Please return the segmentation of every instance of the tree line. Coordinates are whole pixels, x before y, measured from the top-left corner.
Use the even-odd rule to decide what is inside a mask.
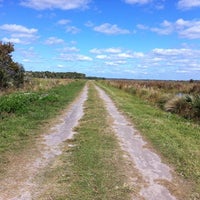
[[[50,78],[67,79],[85,79],[86,77],[86,75],[82,73],[72,72],[58,72],[42,71],[26,71],[25,74],[26,76],[36,78]]]

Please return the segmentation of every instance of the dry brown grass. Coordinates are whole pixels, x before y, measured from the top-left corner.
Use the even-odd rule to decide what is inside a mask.
[[[24,86],[20,88],[10,88],[2,90],[0,90],[0,96],[7,94],[10,94],[16,92],[23,92],[32,91],[47,90],[53,87],[60,85],[66,85],[75,80],[71,79],[52,79],[36,78],[32,78],[30,79],[24,83]]]

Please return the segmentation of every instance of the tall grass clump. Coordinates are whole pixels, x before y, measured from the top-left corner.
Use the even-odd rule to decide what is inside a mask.
[[[200,116],[200,95],[193,96],[189,95],[181,95],[177,96],[177,95],[168,101],[166,103],[164,107],[165,110],[172,113],[178,114],[188,119],[193,119],[191,118],[198,119]]]

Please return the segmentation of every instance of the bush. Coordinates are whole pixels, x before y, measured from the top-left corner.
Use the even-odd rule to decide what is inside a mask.
[[[0,102],[0,112],[14,113],[18,111],[24,111],[26,109],[26,105],[27,105],[32,102],[33,102],[39,98],[39,95],[35,93],[17,93],[13,94],[1,97]]]
[[[190,119],[194,117],[193,104],[193,97],[189,95],[177,95],[171,99],[165,103],[167,104],[164,105],[164,109],[169,112],[173,113],[178,114],[186,118],[188,118]]]
[[[192,106],[193,106],[194,113],[194,117],[196,118],[200,118],[200,95],[196,95],[194,98]]]

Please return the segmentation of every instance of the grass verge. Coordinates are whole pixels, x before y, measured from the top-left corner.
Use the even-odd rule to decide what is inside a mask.
[[[34,93],[34,98],[30,101],[29,94],[26,99],[22,94],[18,95],[10,96],[2,101],[2,105],[4,105],[4,110],[1,114],[0,125],[0,176],[3,172],[2,171],[7,163],[8,161],[7,156],[8,154],[19,153],[27,144],[32,142],[31,138],[39,133],[40,129],[45,123],[45,121],[53,117],[54,117],[76,97],[83,87],[85,83],[84,81],[75,81],[66,85],[60,85],[51,89]],[[11,110],[7,108],[12,108]]]
[[[54,183],[54,187],[46,190],[49,191],[43,196],[48,196],[53,199],[81,200],[123,200],[130,199],[130,195],[132,191],[127,182],[129,178],[125,175],[128,165],[124,165],[125,159],[123,158],[123,154],[120,148],[116,137],[110,128],[107,113],[103,103],[100,99],[97,92],[93,86],[89,88],[88,99],[85,104],[85,113],[80,122],[79,126],[75,128],[77,134],[74,135],[74,138],[69,141],[72,147],[64,152],[59,162],[58,160],[55,168],[52,166],[50,171],[44,176],[47,177],[46,183]]]
[[[198,200],[200,197],[200,155],[200,126],[184,119],[173,114],[167,113],[149,105],[137,97],[129,94],[119,89],[115,88],[111,86],[104,86],[101,82],[100,86],[112,97],[119,108],[125,112],[134,123],[137,128],[153,145],[157,151],[161,153],[175,168],[178,173],[190,182],[194,184],[194,191],[195,191],[192,195],[196,195]]]

